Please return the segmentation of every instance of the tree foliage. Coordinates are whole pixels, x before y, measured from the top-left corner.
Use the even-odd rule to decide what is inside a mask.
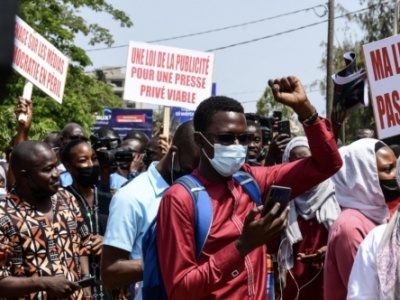
[[[275,111],[282,111],[282,118],[290,120],[292,118],[293,114],[293,113],[292,109],[276,101],[275,100],[273,96],[272,92],[269,86],[267,86],[264,92],[259,100],[258,100],[256,105],[257,109],[257,113],[264,116],[272,116],[272,112]]]
[[[390,36],[393,34],[394,12],[394,5],[395,1],[371,0],[360,0],[360,4],[364,4],[366,3],[369,8],[366,12],[360,13],[355,16],[355,20],[359,23],[365,34],[363,38],[363,43],[368,43],[372,42],[377,41]]]
[[[90,59],[82,48],[78,47],[75,43],[75,37],[79,34],[89,37],[89,44],[92,45],[103,43],[109,46],[113,44],[114,40],[112,35],[107,28],[95,23],[88,23],[80,14],[80,10],[84,9],[99,13],[104,13],[109,15],[123,27],[131,27],[133,24],[127,15],[122,11],[115,8],[105,0],[27,0],[22,0],[20,4],[20,17],[57,48],[70,58],[72,62],[76,63],[80,66],[85,67],[91,65]]]
[[[85,74],[83,68],[91,65],[90,59],[83,49],[77,46],[75,42],[77,35],[83,35],[88,37],[90,46],[101,43],[111,46],[114,41],[112,35],[107,28],[95,23],[89,23],[79,14],[82,9],[109,15],[123,27],[129,27],[133,25],[128,16],[122,11],[116,9],[104,0],[21,0],[19,16],[34,29],[68,57],[70,62],[64,96],[62,105],[57,103],[38,89],[34,88],[32,99],[34,108],[33,122],[29,138],[42,139],[48,132],[61,130],[66,123],[76,122],[82,125],[86,131],[90,130],[94,121],[94,113],[102,114],[103,107],[122,107],[122,100],[114,95],[112,89],[104,83],[103,78],[98,79]],[[16,122],[13,109],[22,93],[25,80],[19,74],[15,74],[7,87],[6,97],[2,101],[0,113],[0,150],[4,151],[7,147],[11,138],[16,132]]]

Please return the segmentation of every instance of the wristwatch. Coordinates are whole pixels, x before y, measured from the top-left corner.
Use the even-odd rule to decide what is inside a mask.
[[[317,111],[315,110],[313,114],[311,114],[311,116],[304,120],[300,120],[299,118],[299,123],[300,121],[303,125],[308,126],[312,124],[317,120],[318,116],[319,116]]]

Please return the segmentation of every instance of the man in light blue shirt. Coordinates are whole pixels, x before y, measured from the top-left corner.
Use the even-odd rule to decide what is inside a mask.
[[[193,139],[193,122],[189,121],[181,125],[177,130],[173,139],[172,145],[166,155],[158,162],[153,162],[145,173],[141,174],[125,186],[118,190],[111,201],[109,218],[103,244],[101,273],[104,284],[109,288],[122,287],[142,281],[142,238],[149,225],[156,216],[162,196],[172,183],[182,175],[190,173],[197,167],[199,160],[199,154],[198,149]],[[140,283],[136,298],[131,287],[131,299],[141,299],[141,285]]]

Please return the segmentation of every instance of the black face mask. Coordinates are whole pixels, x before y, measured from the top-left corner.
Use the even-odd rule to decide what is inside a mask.
[[[386,202],[390,202],[395,200],[400,197],[400,189],[396,180],[397,179],[393,179],[389,180],[379,180],[381,189],[382,189],[384,197]]]
[[[85,167],[83,168],[77,168],[77,174],[75,178],[75,179],[78,183],[84,187],[91,187],[97,183],[99,178],[100,172],[100,168],[98,167]]]

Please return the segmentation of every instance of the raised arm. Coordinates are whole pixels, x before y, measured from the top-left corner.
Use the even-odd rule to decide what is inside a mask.
[[[272,90],[275,100],[287,106],[291,107],[298,116],[300,121],[308,123],[307,125],[318,122],[320,119],[314,106],[310,102],[307,96],[303,86],[300,81],[300,80],[292,76],[281,78],[282,79],[269,80],[268,83]]]

